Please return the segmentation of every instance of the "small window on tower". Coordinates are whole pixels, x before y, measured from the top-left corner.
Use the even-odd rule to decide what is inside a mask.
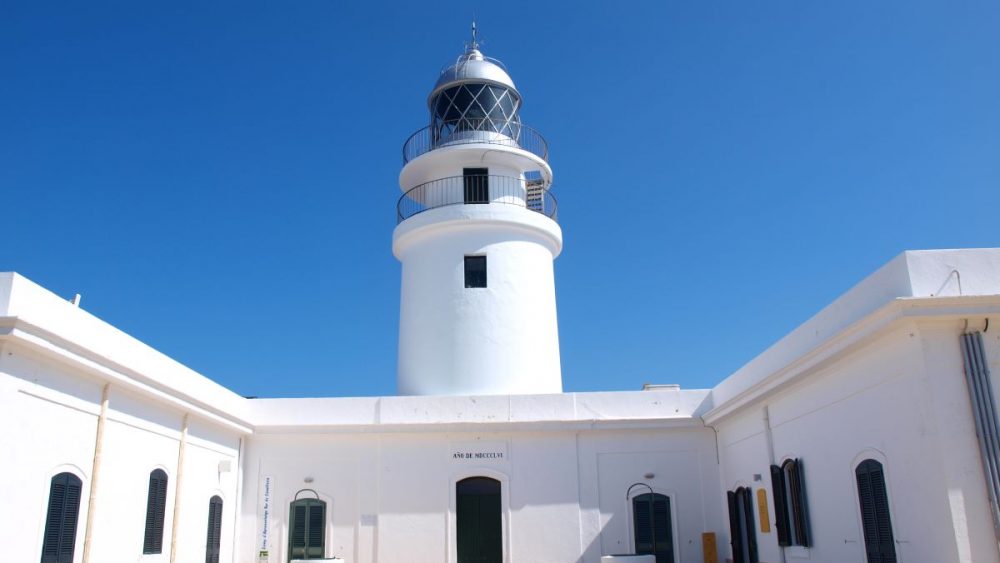
[[[465,284],[465,288],[487,288],[487,265],[486,256],[465,256],[464,262]]]

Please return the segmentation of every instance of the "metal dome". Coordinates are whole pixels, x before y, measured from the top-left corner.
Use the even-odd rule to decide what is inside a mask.
[[[439,77],[428,99],[429,106],[440,91],[452,85],[472,82],[477,83],[489,83],[503,86],[517,92],[514,83],[501,61],[484,56],[474,45],[466,50],[454,63],[443,68]]]

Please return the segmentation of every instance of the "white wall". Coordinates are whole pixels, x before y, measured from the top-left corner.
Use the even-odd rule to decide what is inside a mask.
[[[0,424],[11,430],[0,437],[0,445],[8,454],[4,475],[14,486],[4,487],[2,503],[17,510],[6,510],[0,520],[0,540],[5,546],[5,557],[12,561],[31,561],[39,559],[51,476],[67,470],[82,478],[83,487],[74,561],[82,559],[103,382],[61,363],[55,363],[35,351],[8,342],[3,344],[0,360]],[[130,392],[111,386],[92,531],[91,561],[168,561],[178,478],[177,463],[183,414]],[[233,431],[192,416],[185,459],[183,489],[180,501],[181,527],[178,531],[178,561],[204,559],[209,498],[216,493],[224,499],[222,561],[231,553],[236,512],[239,436]],[[149,473],[158,467],[169,475],[162,555],[142,555]],[[219,461],[229,461],[232,471],[219,474]]]
[[[275,503],[270,563],[286,562],[288,506],[298,489],[313,488],[329,503],[331,520],[327,533],[328,556],[339,555],[351,563],[382,561],[454,561],[454,482],[468,476],[485,475],[503,482],[506,560],[519,563],[597,562],[602,554],[631,552],[630,517],[624,498],[627,487],[649,471],[657,475],[648,481],[658,491],[671,495],[677,518],[678,562],[701,562],[700,534],[705,531],[721,532],[713,431],[707,428],[684,426],[675,429],[487,432],[459,431],[378,433],[258,434],[247,450],[247,470],[242,524],[255,535],[241,538],[240,560],[249,560],[256,555],[262,479],[267,475],[273,479]],[[503,460],[455,460],[453,452],[478,448],[503,451]]]
[[[960,355],[959,338],[963,322],[946,320],[903,324],[858,350],[808,375],[797,383],[718,422],[723,489],[731,490],[741,485],[767,488],[772,522],[774,514],[768,467],[770,463],[763,419],[763,406],[769,410],[776,462],[794,456],[803,462],[814,546],[808,549],[790,548],[785,552],[789,561],[802,557],[822,561],[864,561],[864,546],[853,470],[857,463],[869,456],[884,463],[898,555],[901,561],[935,563],[943,561],[999,562]],[[776,533],[760,534],[758,521],[758,539],[761,561],[780,562]],[[760,474],[764,480],[754,483],[753,474]]]

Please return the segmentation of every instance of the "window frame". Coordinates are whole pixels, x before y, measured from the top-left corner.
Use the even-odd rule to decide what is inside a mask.
[[[803,466],[801,458],[787,458],[779,465],[770,465],[772,496],[775,507],[775,523],[777,530],[778,544],[783,547],[799,546],[808,548],[812,546],[806,487],[802,468]]]
[[[46,499],[46,507],[41,549],[41,563],[73,563],[82,502],[83,482],[80,476],[68,471],[63,471],[51,477],[49,481],[49,493]],[[61,499],[54,495],[59,485],[64,487]]]
[[[488,288],[488,260],[485,254],[477,255],[465,255],[463,263],[464,269],[464,287],[471,289],[479,289]],[[472,270],[469,266],[476,263],[482,263],[481,274],[481,282],[479,278],[480,272]]]
[[[892,498],[885,458],[881,455],[873,455],[870,451],[859,457],[853,467],[854,480],[858,511],[856,513],[864,547],[865,559],[868,563],[877,563],[881,561],[898,561],[898,554],[895,547],[896,532],[894,528],[895,524],[892,517]],[[883,551],[878,554],[876,558],[872,558],[872,548],[869,544],[869,540],[864,519],[865,501],[862,492],[862,485],[859,477],[863,470],[862,466],[871,466],[871,464],[878,465],[877,469],[880,473],[885,513],[888,535],[888,539],[879,543],[880,550],[886,546],[890,548],[888,554]],[[889,559],[883,559],[885,555],[891,555]],[[863,471],[870,474],[872,470]]]
[[[639,522],[636,503],[645,497],[652,497],[653,504],[662,497],[666,502],[666,514],[667,522],[666,531],[668,539],[668,549],[666,563],[675,563],[677,556],[677,547],[674,542],[675,534],[674,495],[654,490],[652,493],[646,492],[631,497],[629,508],[631,519],[632,547],[635,554],[651,554],[657,559],[657,563],[662,563],[660,554],[655,552],[655,545],[651,546],[654,552],[640,552],[638,528]],[[661,539],[655,529],[650,530],[655,533],[655,537],[651,536],[650,541],[655,540],[659,544]],[[655,516],[655,504],[649,506],[654,510]]]
[[[167,493],[169,482],[169,475],[161,468],[157,468],[149,473],[147,496],[147,503],[143,539],[143,554],[161,554],[163,550],[163,539],[165,528],[165,511],[167,499]]]
[[[730,529],[730,540],[733,563],[759,563],[759,556],[757,547],[756,528],[756,520],[754,516],[754,495],[752,489],[746,486],[741,486],[732,491],[727,491],[727,495]],[[748,560],[743,557],[744,539],[747,547]],[[740,516],[745,526],[746,536],[741,535],[742,530]],[[743,511],[740,515],[739,507],[741,498],[743,502]]]
[[[224,500],[218,495],[213,495],[209,500],[205,563],[220,563],[221,551],[221,528],[224,505]]]
[[[326,557],[327,527],[329,514],[327,502],[319,497],[318,493],[310,489],[305,489],[297,492],[295,498],[289,505],[287,554],[289,561],[296,559],[322,559]],[[303,546],[295,545],[296,511],[296,506],[302,506],[306,509],[303,515],[305,520],[303,527]],[[313,536],[311,528],[312,512],[317,509],[322,511],[321,531],[318,536]],[[299,494],[305,492],[313,493],[316,497],[298,498]],[[311,536],[319,538],[319,545],[314,545],[310,542]],[[309,550],[319,550],[319,555],[311,554]],[[297,555],[297,549],[302,549],[301,555]]]

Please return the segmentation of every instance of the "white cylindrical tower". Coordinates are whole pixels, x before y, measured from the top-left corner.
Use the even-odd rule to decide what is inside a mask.
[[[398,393],[406,395],[450,395],[560,393],[562,388],[552,260],[562,251],[562,232],[556,221],[556,203],[549,191],[552,179],[545,139],[520,122],[521,97],[504,66],[498,61],[483,56],[474,40],[464,54],[444,69],[428,99],[431,124],[411,136],[404,145],[404,166],[398,179],[403,193],[397,208],[399,223],[393,234],[393,253],[402,264],[398,378]]]

